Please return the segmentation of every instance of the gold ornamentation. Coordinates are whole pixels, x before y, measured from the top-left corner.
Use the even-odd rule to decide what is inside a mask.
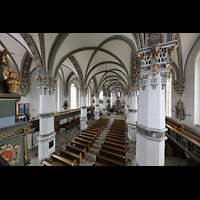
[[[11,130],[3,132],[0,133],[0,141],[6,140],[20,135],[23,134],[27,134],[30,128],[31,127],[24,127],[22,128],[18,128]]]
[[[0,51],[0,63],[2,64],[3,72],[3,76],[5,81],[6,79],[6,83],[8,88],[8,93],[13,94],[13,93],[18,95],[21,84],[18,77],[15,75],[16,71],[16,69],[13,69],[13,70],[9,72],[10,68],[10,65],[9,64],[7,55],[9,54],[13,54],[14,53],[10,53],[6,47],[4,50]]]

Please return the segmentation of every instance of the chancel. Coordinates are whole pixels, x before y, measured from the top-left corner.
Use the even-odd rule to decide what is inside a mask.
[[[195,33],[0,33],[0,166],[150,166],[200,166],[200,160],[200,33]]]

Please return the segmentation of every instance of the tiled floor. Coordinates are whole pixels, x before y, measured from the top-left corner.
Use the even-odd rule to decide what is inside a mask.
[[[105,128],[93,145],[89,152],[87,154],[82,161],[79,166],[92,166],[92,162],[96,157],[96,153],[98,153],[100,147],[103,140],[108,132],[109,129],[114,119],[125,119],[124,115],[111,115],[109,116],[104,116],[102,117],[110,118],[110,121]],[[70,141],[74,139],[74,137],[80,133],[80,125],[77,125],[77,126],[69,130],[65,131],[61,133],[57,131],[56,138],[56,153],[60,154],[59,153],[59,149],[61,146],[65,149],[65,143]],[[132,162],[134,160],[136,152],[136,146],[135,142],[134,142],[127,140],[125,141],[129,143],[128,148],[129,146],[129,148],[126,153],[126,158],[131,161],[131,162],[127,161],[126,166],[132,166]],[[166,156],[165,159],[165,165],[168,166],[176,166],[177,164],[180,166],[185,166],[185,159],[181,159],[179,158]],[[42,166],[44,165],[38,163],[37,160],[37,155],[38,147],[35,147],[29,151],[29,158],[31,159],[31,163],[27,166]],[[96,120],[91,119],[89,120],[88,121],[88,126],[92,125],[95,121]]]

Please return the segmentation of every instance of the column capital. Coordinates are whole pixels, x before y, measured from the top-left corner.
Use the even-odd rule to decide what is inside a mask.
[[[80,94],[82,97],[86,97],[87,95],[87,93],[88,89],[86,88],[80,88]]]
[[[56,78],[55,80],[55,78],[44,75],[39,75],[35,76],[35,77],[38,84],[38,88],[40,89],[40,94],[44,94],[46,95],[47,93],[47,89],[49,94],[49,95],[54,94],[55,87],[57,80]]]
[[[157,84],[157,75],[161,74],[160,75],[162,78],[161,83],[162,81],[162,90],[166,84],[166,77],[171,68],[171,61],[172,63],[171,57],[172,51],[174,51],[177,47],[177,40],[169,42],[160,44],[156,44],[150,47],[142,49],[138,51],[138,59],[140,60],[140,64],[139,69],[140,67],[140,73],[139,77],[141,81],[141,86],[144,91],[146,84],[146,80],[150,74],[151,78],[151,85],[153,89],[155,89]]]

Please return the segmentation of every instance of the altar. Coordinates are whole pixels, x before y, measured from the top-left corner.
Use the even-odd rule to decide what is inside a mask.
[[[115,102],[115,110],[121,110],[122,109],[121,100],[120,102],[119,97],[117,97],[117,100]]]

